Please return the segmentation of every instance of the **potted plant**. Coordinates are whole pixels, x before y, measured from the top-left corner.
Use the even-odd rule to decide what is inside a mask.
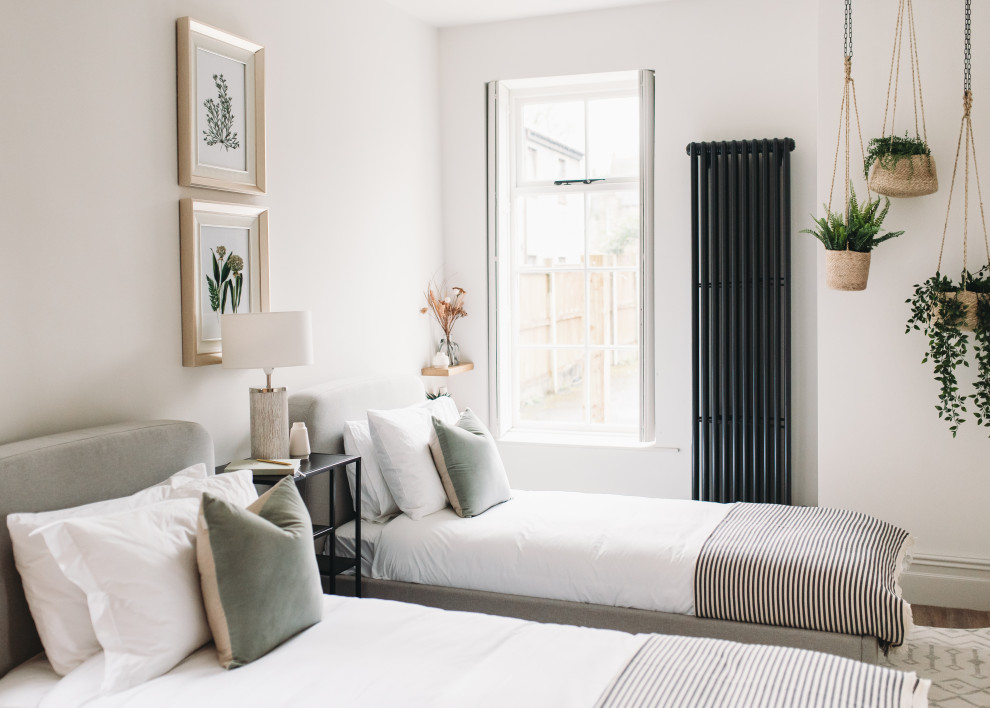
[[[868,176],[868,185],[874,192],[891,197],[911,197],[931,194],[937,191],[938,183],[934,159],[926,141],[918,136],[911,138],[905,133],[904,138],[893,135],[869,140],[867,155],[864,160],[864,176]]]
[[[914,294],[906,302],[911,305],[911,315],[907,322],[906,332],[921,330],[928,339],[928,350],[922,362],[932,361],[934,367],[935,379],[940,384],[939,403],[936,407],[939,417],[946,420],[954,438],[967,412],[967,400],[972,402],[978,426],[990,427],[990,264],[973,274],[963,270],[958,284],[938,272],[923,283],[915,286]],[[973,393],[965,394],[961,391],[956,372],[960,366],[969,366],[967,332],[972,332],[977,374]]]
[[[826,205],[824,217],[814,219],[818,228],[802,230],[802,233],[810,233],[823,243],[826,250],[826,284],[829,288],[848,291],[859,291],[866,289],[872,249],[884,241],[903,235],[904,231],[888,232],[881,235],[881,226],[890,208],[890,200],[885,198],[885,205],[880,209],[880,198],[869,200],[861,208],[851,184],[848,211],[848,221],[844,220],[842,213],[833,213]]]

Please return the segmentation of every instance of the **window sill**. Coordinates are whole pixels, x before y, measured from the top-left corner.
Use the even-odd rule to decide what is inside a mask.
[[[511,430],[496,439],[498,443],[531,445],[535,444],[568,447],[599,448],[617,448],[633,450],[658,450],[670,452],[680,452],[680,447],[661,445],[654,442],[640,442],[627,436],[604,433],[586,433]]]

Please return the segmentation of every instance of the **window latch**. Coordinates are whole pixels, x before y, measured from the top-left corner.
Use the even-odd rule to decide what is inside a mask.
[[[605,181],[605,178],[591,178],[589,179],[572,179],[556,180],[552,183],[556,186],[572,184],[576,183],[589,184],[599,181]]]

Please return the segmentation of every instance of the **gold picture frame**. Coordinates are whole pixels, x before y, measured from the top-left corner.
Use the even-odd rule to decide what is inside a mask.
[[[191,367],[222,363],[219,315],[225,313],[269,311],[269,266],[268,207],[197,200],[186,198],[180,200],[180,261],[182,317],[182,364]]]
[[[265,127],[265,50],[262,46],[187,17],[177,19],[177,68],[178,162],[179,184],[250,194],[266,194]]]

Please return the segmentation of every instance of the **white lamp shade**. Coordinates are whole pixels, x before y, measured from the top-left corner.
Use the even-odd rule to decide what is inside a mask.
[[[246,369],[253,368],[268,369],[313,364],[311,312],[306,311],[227,314],[221,316],[222,368]]]

